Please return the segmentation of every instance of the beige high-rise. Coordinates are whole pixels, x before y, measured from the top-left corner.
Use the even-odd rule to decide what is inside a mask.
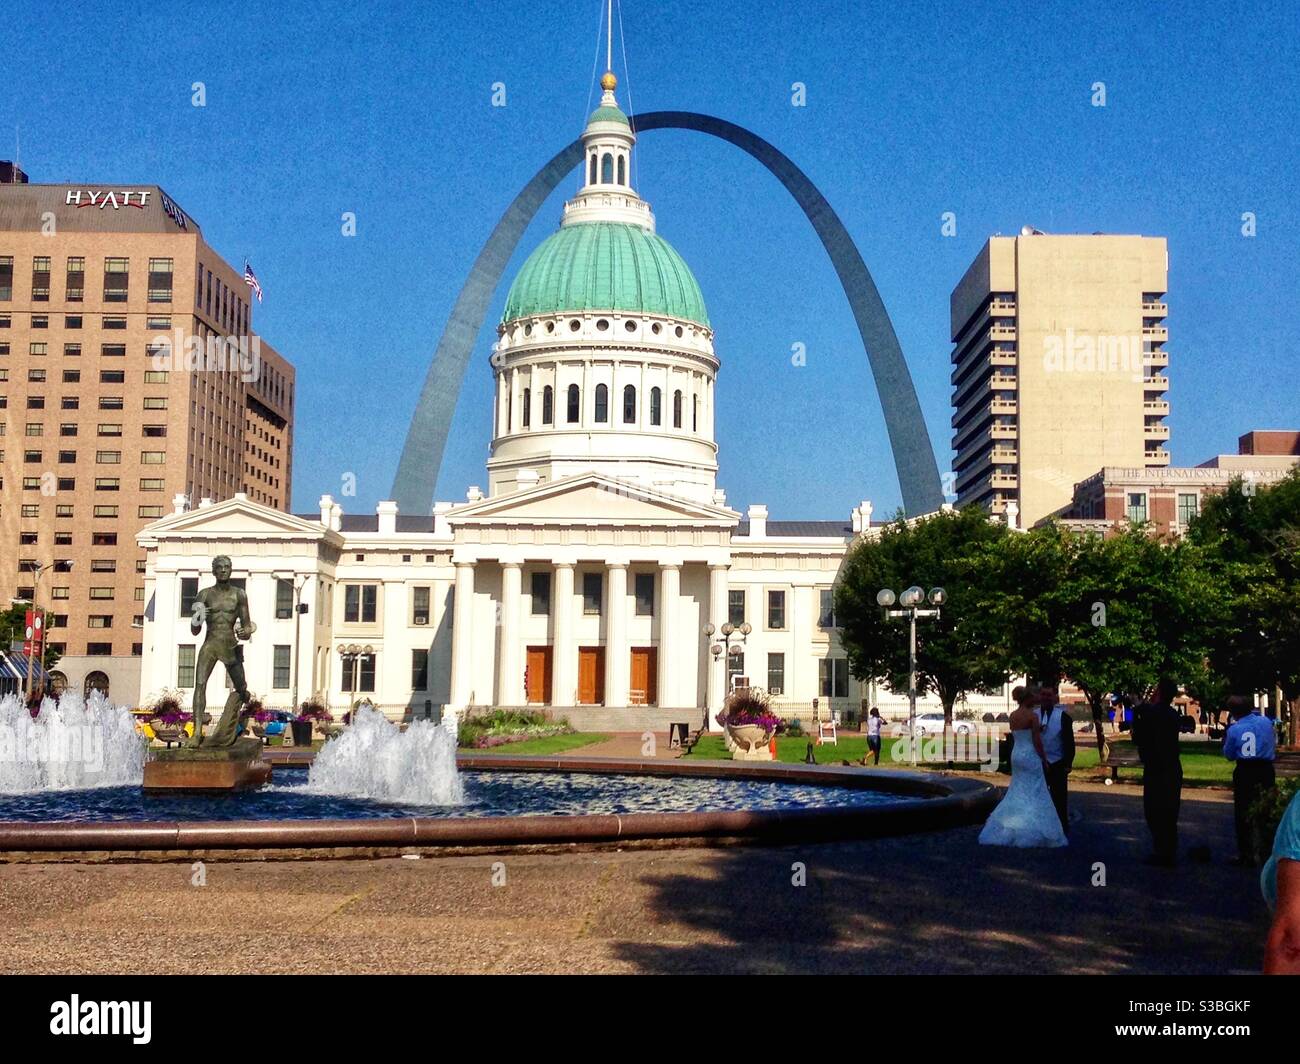
[[[976,502],[999,514],[1015,502],[1021,528],[1071,504],[1074,485],[1106,466],[1153,467],[1168,465],[1166,313],[1167,251],[1164,238],[1099,235],[1048,235],[1031,231],[1023,236],[990,238],[951,295],[954,471],[958,506]]]
[[[0,602],[34,597],[51,613],[48,640],[63,652],[58,677],[77,688],[107,686],[114,701],[132,703],[138,696],[145,586],[144,554],[135,541],[139,528],[173,511],[177,495],[222,500],[241,492],[266,505],[286,510],[291,496],[294,368],[252,333],[250,294],[242,276],[207,245],[196,222],[157,186],[9,184],[0,184]]]

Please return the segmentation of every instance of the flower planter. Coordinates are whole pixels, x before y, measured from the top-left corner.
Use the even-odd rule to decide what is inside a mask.
[[[773,733],[763,726],[750,724],[732,725],[728,724],[725,729],[729,747],[735,760],[759,761],[772,761],[770,745]]]
[[[312,721],[300,721],[294,720],[291,725],[291,729],[294,746],[301,746],[310,747],[312,742],[312,730],[313,726]]]

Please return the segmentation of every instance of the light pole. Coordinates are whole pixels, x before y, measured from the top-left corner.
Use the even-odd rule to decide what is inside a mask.
[[[29,639],[29,648],[30,652],[27,656],[27,673],[24,694],[24,701],[30,700],[34,673],[34,663],[37,653],[41,655],[43,669],[44,665],[43,659],[45,644],[45,622],[39,606],[40,580],[44,573],[61,563],[51,562],[39,567],[33,562],[28,568],[34,575],[34,580],[32,606],[33,624]],[[70,571],[72,562],[65,562],[66,571]]]
[[[307,605],[301,602],[301,593],[311,575],[304,575],[301,581],[294,583],[294,635],[292,659],[292,704],[293,712],[297,714],[299,707],[299,643],[300,617],[307,612]]]
[[[731,657],[739,657],[743,652],[743,645],[752,628],[748,621],[736,626],[726,621],[719,630],[710,622],[703,625],[702,632],[707,639],[718,635],[722,641],[712,643],[710,649],[714,662],[729,661]],[[723,686],[723,694],[724,702],[727,695],[727,667],[724,663]]]
[[[946,592],[940,587],[932,588],[927,597],[932,609],[922,608],[927,598],[926,594],[919,586],[914,585],[896,596],[894,591],[888,588],[881,589],[877,595],[877,602],[882,607],[886,619],[907,617],[910,623],[909,646],[909,738],[912,766],[916,767],[916,699],[917,695],[916,640],[916,621],[918,617],[940,617],[940,608],[946,601]],[[901,609],[891,609],[896,600]]]

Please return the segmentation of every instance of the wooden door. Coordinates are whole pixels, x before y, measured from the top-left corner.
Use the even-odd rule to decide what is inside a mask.
[[[552,648],[549,646],[527,647],[527,671],[526,675],[527,697],[529,704],[551,704],[552,660]]]
[[[604,703],[604,680],[605,666],[604,647],[583,647],[579,649],[579,669],[578,700],[580,704],[596,705]]]
[[[631,672],[629,690],[629,700],[631,705],[657,705],[657,650],[653,647],[641,647],[631,649]]]

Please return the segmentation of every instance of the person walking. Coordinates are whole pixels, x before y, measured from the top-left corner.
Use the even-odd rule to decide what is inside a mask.
[[[879,713],[878,708],[873,706],[870,710],[867,721],[867,742],[869,753],[874,759],[873,763],[878,766],[882,742],[882,727],[883,721]]]
[[[1260,798],[1273,788],[1275,781],[1275,766],[1276,734],[1272,723],[1262,716],[1248,697],[1234,694],[1228,699],[1227,706],[1232,721],[1224,737],[1223,756],[1235,764],[1233,774],[1234,808],[1238,854],[1233,864],[1256,868],[1261,857],[1259,843],[1250,810]]]
[[[1138,706],[1135,711],[1131,731],[1143,769],[1143,794],[1145,818],[1152,837],[1153,851],[1145,863],[1173,868],[1177,858],[1177,824],[1181,799],[1182,769],[1179,751],[1180,715],[1172,703],[1177,694],[1177,685],[1167,677],[1157,683],[1153,699]]]

